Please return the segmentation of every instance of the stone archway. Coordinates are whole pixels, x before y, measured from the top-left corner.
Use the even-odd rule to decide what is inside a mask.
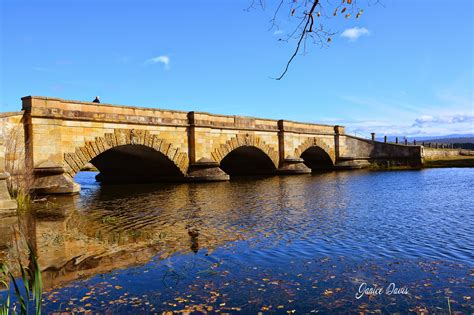
[[[108,150],[122,146],[129,145],[138,145],[150,148],[163,155],[177,167],[183,176],[186,174],[188,166],[188,154],[181,151],[170,143],[160,138],[156,135],[152,135],[147,130],[127,129],[115,129],[113,133],[107,133],[102,137],[96,137],[94,141],[87,141],[82,147],[76,147],[74,152],[64,154],[64,164],[66,172],[69,176],[73,177],[83,168],[85,164]]]
[[[211,153],[212,158],[219,163],[230,153],[235,150],[239,148],[247,146],[256,148],[263,152],[272,162],[276,168],[278,168],[279,158],[278,152],[264,142],[260,137],[248,134],[243,135],[238,135],[229,140],[222,144]]]
[[[309,149],[314,148],[318,150],[320,152],[324,152],[324,153],[331,162],[332,166],[334,166],[336,161],[335,150],[328,144],[323,140],[319,138],[315,137],[314,137],[306,139],[299,147],[295,149],[295,157],[300,158],[302,158],[302,155]]]

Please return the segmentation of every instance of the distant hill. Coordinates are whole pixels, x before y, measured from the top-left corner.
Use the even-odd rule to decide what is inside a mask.
[[[409,142],[413,142],[413,140],[420,142],[425,141],[423,142],[441,143],[445,144],[452,143],[474,143],[474,134],[451,134],[453,135],[437,136],[416,136],[406,137]],[[397,136],[400,142],[404,141],[405,137],[403,136],[391,135],[387,136],[389,142],[394,142]],[[377,137],[377,140],[383,141],[384,137]]]
[[[413,143],[413,140],[416,140],[419,145],[423,142],[426,144],[430,143],[435,144],[435,143],[442,144],[452,144],[454,148],[459,148],[471,150],[474,150],[474,134],[451,134],[453,135],[440,136],[410,137],[406,137],[407,139],[409,143]],[[396,136],[388,136],[388,142],[395,142]],[[405,138],[405,137],[399,136],[399,143],[403,143]],[[377,140],[384,141],[384,139],[379,137]]]
[[[424,139],[420,141],[448,144],[455,143],[469,143],[474,144],[474,136],[470,136],[468,137],[456,137],[440,138],[436,138]]]
[[[452,145],[453,148],[458,148],[470,150],[474,150],[474,136],[471,136],[467,137],[458,137],[440,138],[436,138],[432,139],[422,140],[422,142],[428,143],[432,143],[445,144]]]

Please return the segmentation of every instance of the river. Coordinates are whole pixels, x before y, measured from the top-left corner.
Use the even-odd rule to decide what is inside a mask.
[[[314,175],[235,178],[228,182],[100,186],[94,179],[95,172],[81,172],[75,178],[82,186],[81,194],[74,196],[52,196],[34,204],[34,214],[24,216],[26,235],[35,242],[45,285],[44,308],[46,312],[66,311],[110,313],[160,313],[164,311],[184,311],[234,313],[279,313],[372,312],[381,313],[418,311],[447,312],[449,298],[451,311],[474,312],[474,169],[445,168],[408,171],[347,171],[320,173]],[[14,246],[16,218],[0,219],[1,233],[0,260],[12,260],[16,252]]]

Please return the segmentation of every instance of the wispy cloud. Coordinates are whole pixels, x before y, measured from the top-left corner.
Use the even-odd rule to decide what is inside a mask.
[[[420,116],[427,112],[426,109],[430,107],[423,104],[419,104],[411,103],[403,97],[391,96],[382,95],[384,96],[344,96],[344,95],[339,98],[353,106],[353,110],[360,116],[365,117],[369,111],[372,117],[395,117],[399,120],[404,120],[411,119],[416,115]]]
[[[414,124],[411,126],[423,126],[439,124],[448,124],[469,123],[474,124],[474,115],[470,114],[466,114],[462,113],[463,114],[447,115],[439,116],[423,115],[415,120]]]
[[[355,41],[360,37],[365,35],[366,36],[370,35],[371,32],[367,29],[363,27],[354,27],[345,30],[341,33],[341,37],[347,38],[350,41]]]
[[[463,93],[443,93],[443,97],[449,94],[449,98],[439,98],[432,100],[410,100],[406,97],[388,96],[358,97],[344,96],[340,98],[353,106],[351,114],[336,120],[329,118],[322,122],[344,125],[348,133],[368,137],[372,131],[380,136],[384,135],[416,137],[427,136],[438,136],[454,134],[474,134],[474,104],[472,98],[464,96]]]
[[[405,124],[395,124],[384,121],[371,120],[347,121],[342,121],[338,123],[346,126],[346,129],[349,134],[355,134],[363,136],[368,136],[370,132],[374,132],[378,135],[405,136],[413,137],[420,136],[439,136],[453,134],[470,134],[474,133],[474,115],[463,113],[449,115],[440,115],[436,116],[424,115],[419,116],[410,123],[409,121]]]
[[[275,35],[280,35],[284,34],[284,31],[282,30],[276,30],[273,32],[273,35],[277,36]]]
[[[169,68],[170,60],[169,56],[163,55],[159,55],[161,56],[154,57],[149,59],[145,61],[145,64],[156,64],[160,63],[164,65],[165,70],[168,70]]]

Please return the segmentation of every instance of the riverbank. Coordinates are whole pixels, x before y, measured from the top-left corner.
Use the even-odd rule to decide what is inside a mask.
[[[456,149],[427,148],[424,148],[424,158],[423,167],[428,168],[453,167],[474,167],[474,151],[470,150]]]
[[[423,166],[426,168],[432,168],[455,167],[474,167],[474,156],[466,156],[458,155],[456,156],[451,156],[430,160],[425,160]]]

